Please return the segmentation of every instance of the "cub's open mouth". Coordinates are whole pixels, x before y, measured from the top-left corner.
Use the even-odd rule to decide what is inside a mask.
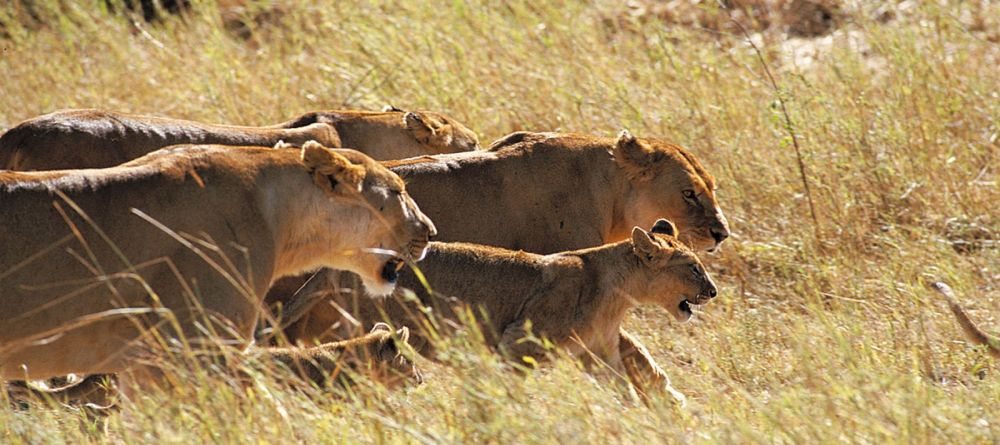
[[[679,312],[687,318],[690,318],[693,314],[691,306],[689,301],[685,299],[680,302],[678,306]]]
[[[395,284],[399,277],[399,272],[405,264],[403,260],[397,257],[389,260],[383,266],[380,274],[382,279],[391,284]]]

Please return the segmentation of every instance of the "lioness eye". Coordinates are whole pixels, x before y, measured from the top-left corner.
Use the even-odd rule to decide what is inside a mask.
[[[695,195],[694,191],[692,190],[683,190],[683,196],[688,199],[694,199]]]

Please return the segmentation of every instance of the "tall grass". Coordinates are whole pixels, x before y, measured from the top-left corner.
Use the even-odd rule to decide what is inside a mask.
[[[189,16],[144,25],[104,11],[99,2],[33,1],[37,22],[26,17],[21,0],[0,7],[7,39],[0,41],[0,128],[58,108],[93,107],[237,124],[272,124],[307,110],[344,107],[375,108],[385,105],[441,110],[467,123],[487,141],[515,130],[566,131],[611,135],[626,126],[636,135],[661,137],[690,147],[718,179],[719,197],[735,232],[720,254],[705,257],[723,293],[688,324],[678,325],[660,309],[637,309],[627,323],[672,376],[674,386],[690,397],[683,410],[664,401],[649,407],[635,405],[567,360],[526,377],[504,371],[501,363],[469,339],[456,339],[442,365],[429,364],[429,382],[399,393],[361,387],[354,396],[335,398],[289,389],[268,379],[246,391],[208,373],[194,373],[189,390],[143,396],[109,419],[109,436],[87,435],[78,414],[62,409],[0,410],[0,439],[9,443],[100,441],[149,442],[468,442],[927,443],[1000,442],[1000,381],[994,361],[963,341],[943,302],[923,286],[929,278],[949,281],[982,324],[998,332],[1000,201],[1000,49],[997,42],[1000,8],[992,2],[908,2],[888,20],[868,6],[846,5],[845,19],[834,34],[809,41],[787,41],[778,29],[751,34],[776,79],[776,92],[744,36],[627,16],[617,2],[303,2],[262,23],[252,24],[250,40],[232,37],[212,1],[198,1]],[[806,180],[811,188],[819,224],[811,221],[789,129],[799,138]],[[811,63],[790,49],[816,51]],[[248,17],[269,5],[247,8]]]

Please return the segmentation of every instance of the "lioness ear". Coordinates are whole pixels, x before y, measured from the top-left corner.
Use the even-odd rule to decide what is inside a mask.
[[[672,236],[676,236],[678,231],[675,225],[670,221],[662,218],[657,220],[650,231],[653,233],[657,233]]]
[[[388,333],[392,332],[390,327],[387,323],[381,322],[377,322],[373,327],[369,333],[382,333],[380,332]]]
[[[654,167],[653,151],[644,143],[631,134],[627,129],[623,129],[619,134],[613,154],[615,158],[629,174],[631,176],[639,178],[646,178],[654,173],[650,170]]]
[[[383,107],[382,111],[385,112],[402,112],[405,111],[391,104],[388,104]]]
[[[633,228],[631,240],[636,254],[645,259],[651,259],[651,254],[656,251],[656,244],[646,231],[637,226]]]
[[[404,125],[419,142],[428,143],[429,139],[436,134],[437,126],[435,122],[420,113],[410,112],[406,112],[403,117]]]
[[[315,183],[321,188],[333,191],[338,184],[343,184],[360,192],[365,175],[364,167],[352,164],[347,158],[329,149],[314,141],[308,141],[301,148],[301,159],[308,172],[312,175]]]

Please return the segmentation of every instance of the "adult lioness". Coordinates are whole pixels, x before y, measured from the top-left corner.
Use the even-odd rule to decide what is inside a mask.
[[[474,132],[458,121],[441,113],[430,111],[406,111],[393,107],[388,107],[380,112],[369,111],[339,110],[311,112],[279,125],[287,128],[291,128],[318,123],[326,123],[336,128],[343,146],[355,148],[379,160],[399,159],[430,154],[444,154],[479,150],[478,136]]]
[[[17,174],[0,177],[0,246],[0,351],[0,379],[42,379],[72,373],[111,373],[140,367],[136,359],[149,352],[144,342],[153,326],[161,336],[247,345],[259,314],[261,296],[276,278],[320,267],[333,267],[358,273],[371,292],[384,295],[393,289],[403,254],[419,259],[436,228],[409,197],[401,179],[366,156],[353,150],[329,150],[312,141],[299,150],[248,147],[238,151],[218,146],[183,146],[162,150],[114,168]]]
[[[576,134],[542,133],[514,133],[492,144],[488,152],[454,154],[385,162],[386,166],[404,178],[411,178],[410,192],[440,228],[438,241],[462,241],[544,253],[584,248],[627,238],[632,226],[649,227],[661,216],[674,221],[681,232],[680,239],[694,249],[716,249],[729,235],[728,224],[715,198],[715,180],[692,154],[683,148],[657,139],[639,139],[624,130],[616,140]]]
[[[401,273],[400,286],[415,290],[421,304],[406,300],[398,291],[390,299],[340,296],[336,304],[348,311],[367,329],[384,319],[396,325],[409,325],[413,330],[413,345],[420,352],[429,352],[424,329],[432,325],[425,314],[437,316],[436,326],[446,326],[445,321],[459,321],[458,312],[468,305],[480,320],[488,343],[516,359],[528,356],[539,360],[544,353],[537,343],[524,341],[527,325],[537,335],[542,336],[580,356],[589,351],[624,376],[629,374],[621,357],[619,329],[627,310],[636,303],[660,305],[681,322],[691,318],[691,305],[702,304],[717,295],[717,288],[694,253],[675,238],[677,228],[662,218],[648,231],[635,226],[629,240],[586,249],[547,255],[541,255],[465,243],[430,243],[427,257],[419,267],[434,291],[429,294],[414,272]],[[345,335],[353,335],[354,327],[345,323],[340,325]]]
[[[517,132],[494,142],[489,151],[424,157],[384,163],[407,180],[410,192],[440,230],[437,240],[472,242],[544,254],[590,247],[626,239],[632,226],[650,227],[659,216],[677,222],[681,240],[695,249],[716,249],[729,235],[729,226],[715,198],[715,180],[691,153],[679,146],[655,139],[639,139],[624,130],[617,139],[571,134]],[[285,331],[291,340],[325,339],[323,332],[342,318],[340,312],[326,304],[319,304],[300,322]],[[630,368],[644,373],[652,380],[665,380],[666,376],[629,334],[623,331],[620,343]],[[270,301],[288,301],[305,279],[284,279],[267,295]]]
[[[21,170],[48,170],[78,168],[102,168],[117,165],[163,147],[176,144],[213,144],[247,146],[272,146],[280,140],[298,146],[311,139],[330,147],[351,147],[378,159],[395,159],[426,154],[449,153],[476,149],[478,142],[475,133],[453,119],[435,112],[406,112],[399,110],[384,112],[337,110],[307,113],[285,123],[262,127],[231,126],[89,109],[59,111],[25,121],[0,136],[0,169]]]

